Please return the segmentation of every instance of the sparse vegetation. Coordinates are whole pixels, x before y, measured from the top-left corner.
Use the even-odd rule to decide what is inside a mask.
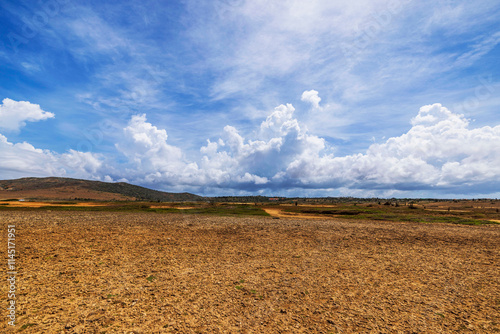
[[[0,181],[0,186],[4,189],[8,190],[10,194],[18,193],[23,194],[22,197],[39,197],[44,195],[54,199],[69,200],[67,199],[78,200],[112,199],[146,201],[159,201],[164,202],[187,201],[200,201],[204,199],[200,196],[187,193],[169,193],[150,189],[122,182],[114,183],[66,178],[53,177],[43,178],[36,178],[31,177],[12,180],[4,180]],[[26,196],[27,193],[38,194],[38,196]],[[92,199],[87,197],[92,195]]]
[[[312,206],[290,207],[292,206],[281,206],[280,208],[283,212],[314,214],[330,217],[360,220],[370,220],[402,222],[441,223],[448,223],[472,225],[491,224],[496,224],[495,220],[499,220],[500,216],[494,210],[478,209],[466,210],[459,203],[456,205],[457,209],[453,210],[447,206],[441,209],[426,208],[420,208],[412,203],[407,207],[412,210],[408,210],[403,206],[392,206],[387,202],[382,205],[367,204],[363,206],[357,205],[342,204],[337,206],[324,207]],[[497,205],[500,206],[500,200]]]
[[[23,331],[28,328],[32,326],[34,326],[37,324],[33,323],[29,323],[25,324],[20,327],[20,331]]]
[[[89,203],[67,201],[65,202],[46,202],[46,205],[32,206],[30,202],[19,202],[15,204],[11,202],[0,203],[0,210],[57,211],[123,212],[148,212],[160,214],[181,213],[185,215],[247,216],[269,216],[267,209],[271,208],[291,215],[304,214],[312,216],[361,220],[396,221],[431,223],[449,223],[473,225],[490,224],[496,224],[500,219],[499,209],[500,201],[496,201],[488,207],[469,205],[470,201],[451,202],[433,201],[423,201],[417,206],[413,201],[406,205],[395,206],[385,203],[381,205],[376,202],[369,202],[362,204],[356,202],[325,205],[296,205],[292,203],[288,204],[262,205],[231,203],[203,202],[188,202],[168,203],[146,202],[125,202],[121,201]]]
[[[213,205],[209,205],[202,203],[197,204],[192,207],[185,203],[175,203],[168,207],[160,206],[154,206],[158,203],[150,202],[146,203],[140,202],[108,202],[106,203],[101,203],[97,206],[58,205],[53,203],[49,206],[31,207],[9,206],[1,206],[0,210],[13,210],[44,211],[48,210],[61,211],[79,211],[102,212],[149,212],[161,214],[175,213],[179,213],[191,215],[196,214],[227,216],[238,216],[242,215],[255,216],[269,216],[261,207],[244,204],[237,204],[225,205],[221,204]],[[183,209],[186,206],[190,208]]]

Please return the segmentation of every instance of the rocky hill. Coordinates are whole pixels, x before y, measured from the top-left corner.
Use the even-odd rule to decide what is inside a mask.
[[[203,200],[203,197],[188,193],[171,193],[154,190],[122,182],[114,183],[76,179],[55,177],[39,178],[31,177],[11,180],[0,180],[0,199],[34,199],[41,200],[45,199],[60,200],[136,200],[159,201],[198,201]]]

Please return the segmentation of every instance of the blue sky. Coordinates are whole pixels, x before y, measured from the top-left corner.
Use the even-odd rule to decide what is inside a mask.
[[[464,197],[500,197],[500,84],[500,3],[493,1],[413,1],[409,0],[301,1],[222,0],[208,1],[126,1],[103,3],[99,1],[44,0],[38,1],[3,1],[0,5],[0,179],[34,176],[62,176],[108,181],[124,181],[166,191],[188,191],[204,195],[251,194],[295,196]]]

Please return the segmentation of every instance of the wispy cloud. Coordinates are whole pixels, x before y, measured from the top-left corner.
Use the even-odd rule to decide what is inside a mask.
[[[487,54],[493,49],[500,43],[500,31],[490,35],[471,46],[471,50],[459,56],[456,61],[456,64],[460,66],[469,66],[480,59],[482,57]]]

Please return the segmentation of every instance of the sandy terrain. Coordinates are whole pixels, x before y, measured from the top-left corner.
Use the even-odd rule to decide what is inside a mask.
[[[85,212],[2,211],[0,215],[2,230],[6,234],[8,224],[16,224],[16,249],[18,268],[18,322],[15,332],[26,333],[491,333],[500,332],[500,225],[477,226],[332,220],[276,219],[269,217],[216,217],[174,214]],[[2,282],[0,292],[4,301],[8,285]],[[0,332],[6,332],[7,322],[5,317],[0,326]]]
[[[305,214],[289,212],[285,212],[281,209],[273,208],[263,208],[263,210],[273,217],[284,218],[289,218],[310,219],[327,219],[327,217],[319,215],[309,214]]]
[[[64,204],[47,202],[25,201],[14,201],[10,202],[5,202],[8,206],[17,207],[27,207],[38,208],[48,206],[68,207],[71,206],[91,207],[100,206],[108,206],[108,203],[81,202],[69,204]]]

